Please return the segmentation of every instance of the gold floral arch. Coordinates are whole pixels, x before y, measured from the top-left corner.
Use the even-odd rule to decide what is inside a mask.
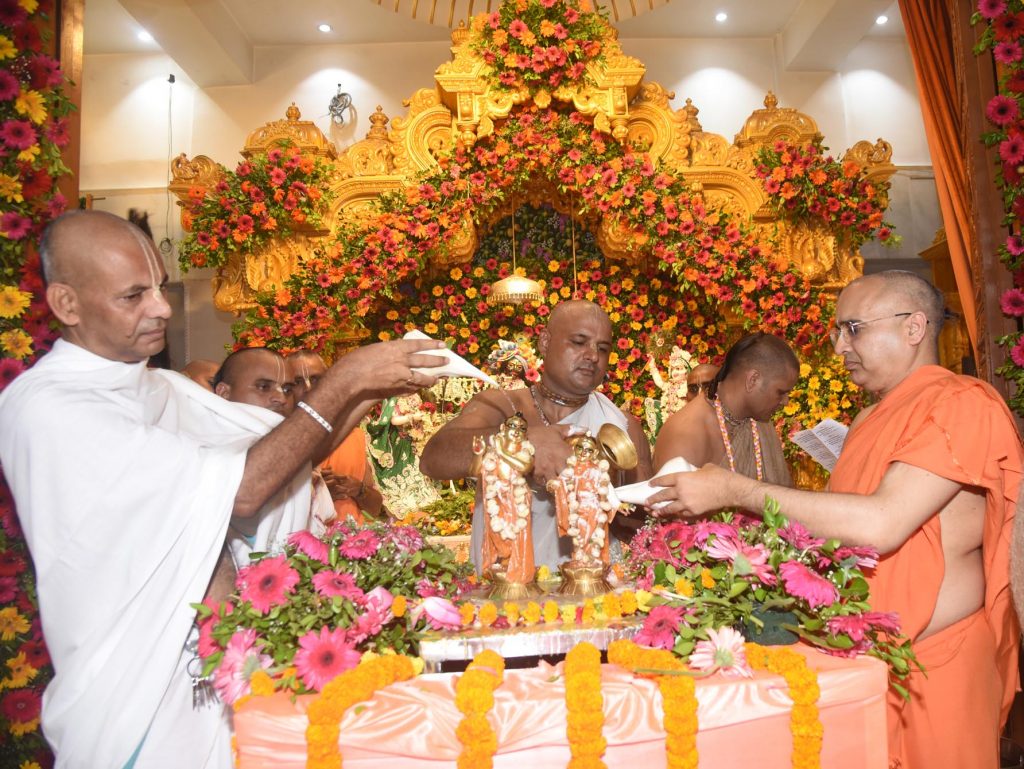
[[[338,154],[328,138],[292,104],[283,120],[270,122],[250,134],[241,155],[249,158],[285,142],[335,163],[330,186],[336,196],[320,230],[304,231],[273,241],[254,254],[234,254],[213,280],[214,302],[217,309],[239,313],[252,306],[255,293],[276,289],[311,256],[319,240],[341,220],[369,220],[373,203],[381,194],[412,186],[421,174],[436,167],[436,156],[459,139],[470,143],[491,133],[496,123],[529,98],[542,109],[555,100],[568,103],[618,140],[643,144],[670,169],[702,191],[708,202],[749,221],[767,237],[778,236],[780,256],[826,290],[835,291],[863,272],[863,260],[856,251],[821,227],[782,221],[767,205],[767,198],[753,171],[758,150],[779,140],[802,143],[821,138],[814,118],[794,109],[779,107],[775,94],[767,93],[763,107],[752,112],[732,142],[717,134],[703,131],[697,109],[689,99],[678,111],[669,106],[675,95],[655,82],[644,82],[645,66],[637,59],[623,54],[612,29],[605,41],[605,61],[587,68],[592,85],[533,93],[497,91],[490,86],[485,64],[468,43],[469,31],[463,25],[452,33],[452,60],[437,68],[434,88],[420,89],[404,102],[406,115],[389,119],[378,105],[366,137]],[[444,254],[431,256],[430,269],[469,260],[490,225],[509,213],[514,204],[548,202],[564,213],[576,206],[547,182],[541,180],[482,222],[465,221],[460,236]],[[191,186],[214,187],[219,173],[218,163],[202,155],[190,160],[183,154],[173,161],[171,190],[184,202]],[[881,139],[874,143],[860,141],[845,156],[858,162],[873,181],[886,181],[894,171],[891,146]],[[594,213],[580,223],[595,230],[598,244],[608,259],[638,259],[626,241],[627,234],[610,219]]]

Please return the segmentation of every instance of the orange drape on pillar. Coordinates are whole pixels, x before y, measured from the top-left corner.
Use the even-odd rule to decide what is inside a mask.
[[[945,0],[898,0],[915,70],[928,145],[933,164],[939,202],[953,269],[964,312],[964,318],[976,359],[979,347],[977,310],[971,260],[974,248],[967,166],[963,143],[978,138],[965,136],[960,106],[964,101],[960,93],[961,78],[957,77],[950,13],[954,11]]]

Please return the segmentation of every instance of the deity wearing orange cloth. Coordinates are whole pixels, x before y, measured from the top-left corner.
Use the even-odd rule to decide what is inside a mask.
[[[609,474],[609,461],[600,456],[596,439],[588,433],[575,439],[573,454],[567,460],[567,466],[558,477],[548,482],[547,488],[554,498],[559,535],[572,537],[573,547],[570,563],[574,566],[596,566],[609,563],[608,527],[616,511],[610,497],[612,486]]]
[[[1020,628],[1012,605],[1009,582],[1010,539],[1024,468],[1024,449],[1007,406],[992,387],[976,378],[956,375],[938,365],[938,339],[945,317],[943,294],[914,273],[892,270],[858,278],[840,293],[831,338],[853,381],[879,399],[855,418],[825,493],[786,489],[710,468],[656,480],[656,485],[671,486],[648,501],[663,504],[660,514],[694,515],[732,505],[759,510],[766,497],[776,498],[784,515],[805,525],[815,536],[839,539],[845,545],[874,547],[882,555],[870,578],[870,604],[874,611],[895,614],[925,672],[912,670],[908,679],[909,702],[889,690],[888,739],[890,766],[902,769],[967,769],[997,767],[999,735],[1018,685],[1017,662]]]
[[[534,580],[534,561],[531,528],[531,510],[532,494],[525,478],[533,466],[534,447],[526,438],[527,425],[525,419],[517,413],[505,420],[498,433],[485,440],[479,439],[474,443],[474,452],[480,459],[479,475],[486,527],[482,548],[482,569],[484,573],[501,574],[508,583],[527,584]]]

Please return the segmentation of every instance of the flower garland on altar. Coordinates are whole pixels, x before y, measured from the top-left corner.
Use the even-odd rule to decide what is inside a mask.
[[[978,12],[972,16],[972,24],[984,23],[975,51],[976,55],[991,51],[996,65],[998,93],[986,105],[985,116],[994,128],[981,136],[986,146],[997,149],[996,178],[1006,213],[1004,223],[1011,231],[999,248],[999,258],[1012,274],[1012,287],[1006,290],[1001,298],[1001,312],[1017,321],[1017,331],[996,339],[997,343],[1009,350],[1009,354],[996,373],[1013,383],[1009,405],[1019,415],[1024,415],[1024,334],[1021,330],[1024,314],[1024,238],[1020,231],[1020,223],[1024,215],[1024,116],[1021,111],[1024,88],[1024,32],[1021,24],[1024,2],[1020,0],[978,0]]]
[[[567,731],[567,739],[572,757],[567,769],[604,769],[606,765],[601,758],[608,744],[602,734],[604,722],[603,699],[601,692],[601,653],[592,643],[581,642],[567,653],[564,666]]]
[[[306,732],[307,756],[307,769],[341,769],[343,764],[339,745],[340,722],[345,712],[354,705],[371,699],[375,692],[394,683],[411,679],[415,674],[412,659],[402,655],[385,655],[363,662],[357,667],[333,678],[310,704],[307,711],[309,722]]]
[[[697,717],[698,704],[694,677],[679,675],[654,675],[655,680],[663,697],[663,727],[666,733],[666,760],[669,769],[697,769],[699,757],[696,744],[696,738],[699,728]],[[630,671],[644,670],[685,671],[685,665],[678,657],[664,650],[642,647],[630,640],[620,639],[609,644],[607,654],[609,662]]]
[[[274,147],[264,154],[241,161],[232,172],[220,165],[220,178],[211,190],[197,185],[190,188],[182,221],[188,233],[177,249],[182,269],[223,266],[234,252],[247,254],[265,245],[272,237],[285,238],[299,229],[314,229],[322,225],[322,218],[335,194],[326,184],[334,167],[317,157],[304,154],[296,146]]]
[[[494,602],[486,601],[478,605],[468,601],[458,605],[461,627],[465,629],[476,627],[493,627],[497,629],[520,627],[530,627],[542,624],[555,624],[572,625],[617,619],[634,615],[641,611],[647,611],[653,594],[645,590],[633,591],[627,590],[620,593],[610,593],[586,599],[580,604],[556,602],[550,599],[541,604],[530,600],[522,609],[516,603],[506,602],[500,609]]]
[[[486,718],[494,703],[494,690],[503,683],[505,661],[501,655],[491,650],[485,650],[477,654],[455,685],[455,705],[464,716],[456,730],[456,735],[463,748],[457,760],[458,769],[490,769],[493,765],[493,758],[498,746],[496,733]]]
[[[765,670],[782,676],[786,681],[790,698],[793,703],[790,720],[790,726],[793,736],[793,748],[792,765],[804,769],[820,769],[820,758],[823,734],[817,703],[821,694],[816,672],[809,668],[804,657],[791,649],[783,647],[766,647],[751,643],[746,645],[747,660],[754,670]]]
[[[886,245],[896,245],[900,240],[889,223],[882,220],[888,204],[889,183],[869,181],[863,168],[854,160],[836,160],[826,152],[819,139],[804,145],[776,141],[771,148],[763,147],[758,152],[757,176],[761,179],[771,207],[781,216],[797,221],[821,223],[839,240],[844,240],[853,250],[874,237]]]

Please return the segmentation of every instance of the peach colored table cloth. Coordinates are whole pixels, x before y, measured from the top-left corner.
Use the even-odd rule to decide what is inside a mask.
[[[461,717],[454,704],[454,686],[459,674],[430,674],[379,691],[371,701],[350,709],[341,720],[341,750],[345,767],[362,769],[400,767],[453,769],[461,747],[454,734]],[[719,676],[697,681],[700,767],[778,769],[791,768],[790,703],[782,677],[757,672],[753,679],[724,679]],[[874,658],[839,659],[797,645],[818,672],[821,691],[820,709],[824,732],[821,766],[831,769],[886,769],[885,716],[886,666]],[[504,683],[495,691],[495,706],[488,718],[497,731],[499,749],[494,762],[495,768],[540,769],[566,767],[571,757],[567,746],[562,667],[543,664],[535,669],[506,671]],[[601,668],[605,718],[604,735],[609,745],[603,759],[609,767],[665,768],[662,700],[654,682],[636,678],[614,665]],[[239,769],[303,769],[306,760],[305,741],[307,695],[294,703],[285,695],[247,700],[234,716]]]

